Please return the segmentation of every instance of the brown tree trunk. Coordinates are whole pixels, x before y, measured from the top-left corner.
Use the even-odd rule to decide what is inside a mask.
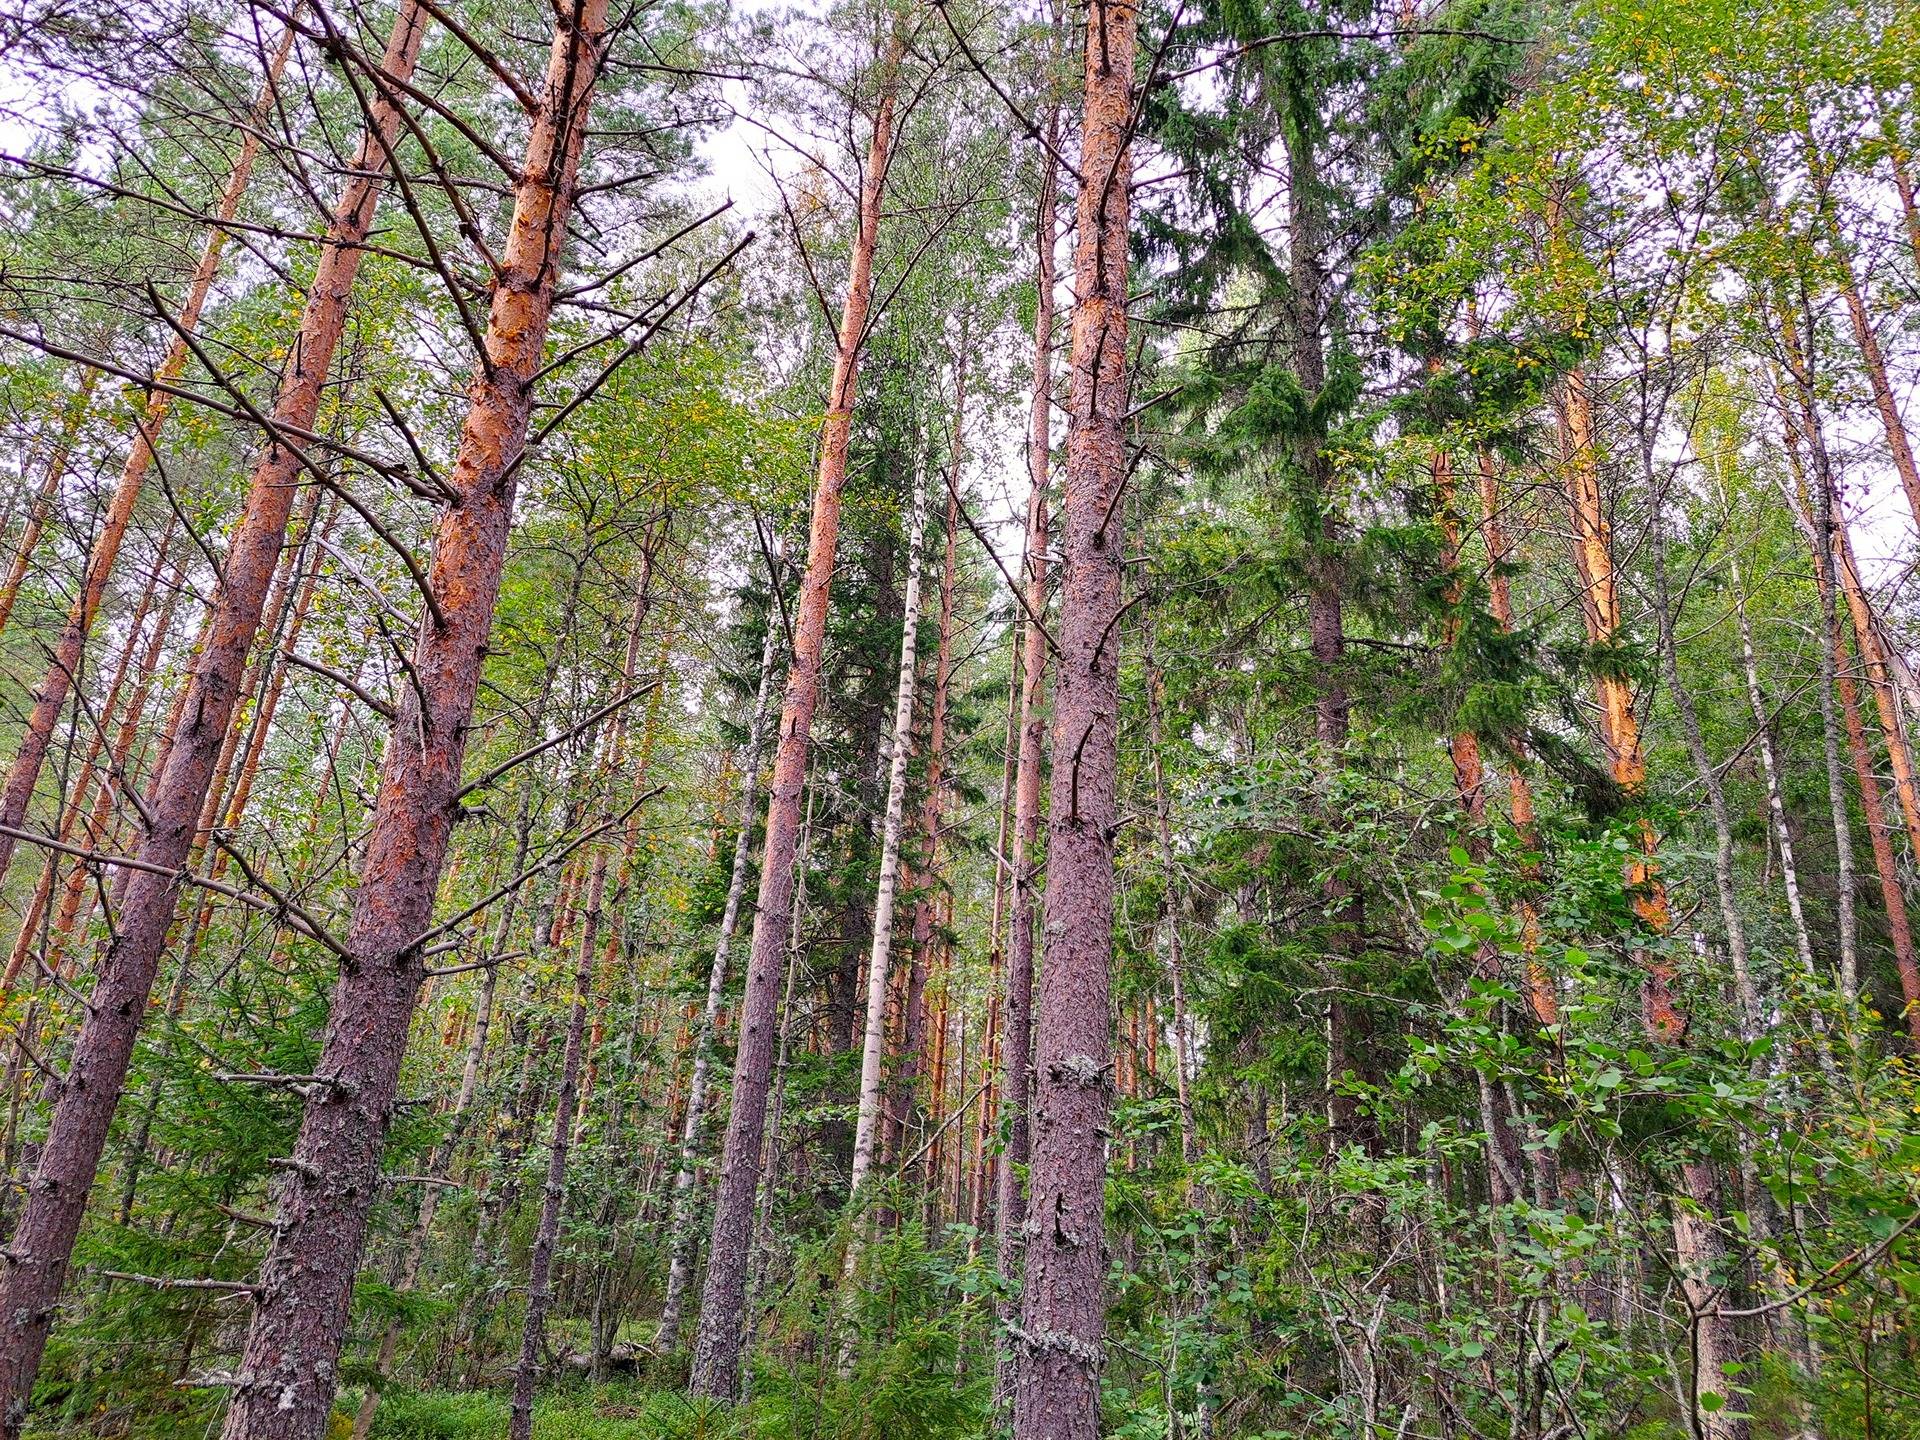
[[[289,1172],[282,1181],[274,1241],[264,1264],[224,1440],[315,1440],[326,1423],[337,1381],[336,1368],[423,965],[422,947],[452,829],[472,714],[502,575],[517,479],[549,324],[590,108],[603,57],[608,0],[586,0],[579,10],[558,12],[541,106],[530,136],[485,336],[487,364],[476,377],[449,486],[459,498],[439,519],[427,585],[439,609],[423,619],[412,661],[421,685],[404,688],[390,739],[346,941],[348,956],[335,991],[315,1073],[326,1078],[307,1101]]]
[[[969,1260],[977,1257],[984,1239],[988,1197],[993,1170],[988,1139],[998,1101],[996,1082],[1000,1063],[999,1048],[1003,1009],[1008,908],[1011,885],[1010,851],[1019,742],[1020,675],[1024,628],[1018,621],[1010,627],[1009,670],[996,836],[994,843],[994,877],[990,909],[986,1022],[978,1053],[980,1064],[979,1105],[975,1112],[971,1140],[974,1163],[964,1212],[973,1231],[969,1243]]]
[[[1861,716],[1858,691],[1837,621],[1832,632],[1837,691],[1872,852],[1904,1001],[1903,1017],[1914,1044],[1920,1047],[1920,963],[1916,963],[1915,944],[1884,803]]]
[[[1505,1088],[1483,1072],[1477,1075],[1483,1126],[1487,1135],[1489,1198],[1497,1208],[1524,1196],[1525,1157]],[[1437,442],[1428,466],[1442,538],[1442,565],[1445,578],[1444,597],[1449,610],[1444,623],[1444,642],[1450,649],[1458,644],[1461,626],[1458,609],[1464,594],[1461,566],[1462,527],[1457,506],[1457,483],[1452,457],[1443,442]],[[1448,742],[1457,795],[1465,825],[1464,848],[1476,864],[1485,864],[1490,855],[1485,788],[1485,770],[1478,737],[1471,729],[1455,730]],[[1493,942],[1483,940],[1476,954],[1475,970],[1480,979],[1493,983],[1501,977],[1501,951]]]
[[[153,792],[152,817],[137,851],[144,868],[128,871],[121,929],[106,952],[22,1217],[11,1241],[13,1260],[0,1294],[0,1391],[8,1403],[0,1433],[7,1440],[18,1433],[60,1289],[147,1005],[215,759],[223,741],[294,501],[301,459],[275,436],[255,469],[241,520],[230,543],[204,649],[182,698],[181,723]],[[401,121],[398,111],[380,100],[374,110],[379,136],[365,136],[349,186],[335,212],[274,412],[275,420],[293,431],[308,431],[317,412],[325,377],[345,323],[348,296],[371,224],[384,151]],[[395,78],[410,77],[424,26],[425,15],[410,3],[403,5],[382,63]]]
[[[259,702],[251,718],[231,794],[222,798],[218,780],[209,800],[222,799],[217,815],[205,818],[229,832],[235,832],[245,817],[289,671],[289,657],[295,654],[319,587],[325,542],[340,511],[336,504],[319,524],[311,513],[306,521],[303,541],[314,551],[286,616],[276,655],[263,656],[257,663],[263,672],[258,676]],[[225,875],[231,858],[229,851],[218,849],[208,869],[209,878],[218,881]],[[204,936],[212,908],[210,895],[195,918],[195,936]],[[182,961],[191,965],[195,947],[187,946]],[[228,742],[238,748],[239,733],[236,726]]]
[[[794,612],[794,638],[771,776],[754,930],[739,1023],[733,1090],[723,1151],[691,1382],[696,1395],[728,1399],[737,1395],[744,1334],[746,1273],[773,1058],[780,981],[791,923],[795,858],[813,715],[816,706],[853,408],[872,294],[872,265],[892,147],[895,97],[906,37],[896,27],[877,63],[879,98],[869,147],[813,500],[808,555]]]
[[[1911,754],[1903,731],[1879,625],[1856,564],[1845,519],[1837,510],[1833,518],[1838,576],[1868,688],[1873,697],[1904,826],[1915,854],[1920,857],[1920,801]]]
[[[1582,613],[1590,646],[1594,653],[1594,685],[1601,712],[1601,735],[1613,780],[1632,804],[1644,795],[1646,772],[1644,753],[1630,685],[1610,652],[1623,637],[1623,619],[1612,549],[1611,529],[1600,487],[1591,403],[1585,373],[1575,367],[1562,383],[1559,408]],[[1643,817],[1637,824],[1641,855],[1627,868],[1633,909],[1649,930],[1664,934],[1671,922],[1670,905],[1656,862],[1659,836]],[[1650,952],[1642,957],[1642,998],[1645,1023],[1655,1039],[1678,1041],[1686,1025],[1673,1000],[1674,965],[1666,956]]]
[[[995,1415],[1003,1417],[1013,1402],[1016,1352],[1011,1337],[1019,1311],[1019,1284],[1025,1240],[1026,1201],[1021,1175],[1029,1160],[1032,1072],[1032,1004],[1035,963],[1037,852],[1040,827],[1048,637],[1043,620],[1047,610],[1052,434],[1058,183],[1054,153],[1062,127],[1058,101],[1049,109],[1035,220],[1036,295],[1027,448],[1029,477],[1023,574],[1025,616],[1017,674],[1020,691],[1012,824],[1010,941],[1005,969],[998,1104],[1005,1145],[995,1167],[996,1266],[1003,1292],[996,1335]],[[1052,54],[1063,45],[1061,27],[1055,23]]]
[[[43,481],[27,512],[4,582],[0,582],[0,633],[4,633],[47,522],[57,500],[59,487],[66,473],[77,432],[89,413],[91,398],[101,372],[91,367],[82,370],[74,393],[62,409],[59,431],[51,449]]]
[[[674,1179],[668,1238],[669,1273],[655,1345],[656,1354],[668,1354],[678,1348],[685,1301],[694,1269],[696,1233],[694,1203],[698,1159],[711,1077],[716,1023],[725,989],[728,962],[739,919],[749,867],[756,800],[772,695],[781,618],[777,597],[770,603],[754,709],[746,748],[741,757],[741,783],[736,834],[730,877],[695,1043],[686,1114],[681,1128],[679,1160]]]
[[[1031,1201],[1015,1388],[1015,1440],[1098,1440],[1099,1376],[1104,1340],[1105,1180],[1111,1058],[1109,975],[1113,944],[1114,848],[1123,542],[1120,502],[1128,471],[1126,449],[1129,222],[1133,88],[1137,14],[1131,0],[1111,0],[1088,15],[1070,377],[1066,523],[1045,900],[1045,954],[1037,1012]]]
[[[62,710],[82,666],[83,654],[173,402],[172,394],[155,388],[149,396],[121,475],[113,491],[66,622],[56,642],[0,798],[0,825],[14,830],[23,824]],[[196,331],[227,241],[227,227],[237,212],[260,148],[260,135],[293,44],[294,31],[289,27],[270,63],[261,94],[257,100],[180,313],[172,323],[178,331],[155,374],[156,385],[169,385],[179,379],[192,353],[185,337]],[[13,836],[0,831],[0,876],[5,873],[16,843]]]

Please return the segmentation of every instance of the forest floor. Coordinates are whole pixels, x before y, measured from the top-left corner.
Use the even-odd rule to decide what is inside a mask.
[[[599,1385],[581,1384],[552,1387],[535,1401],[534,1440],[745,1440],[751,1433],[741,1412],[702,1408],[678,1391],[617,1382]],[[369,1440],[497,1440],[508,1432],[509,1398],[505,1390],[413,1391],[395,1388],[385,1392],[374,1420]],[[337,1403],[328,1440],[347,1440],[360,1399],[358,1391],[346,1390]]]

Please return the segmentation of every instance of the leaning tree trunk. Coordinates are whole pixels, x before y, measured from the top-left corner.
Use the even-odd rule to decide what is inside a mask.
[[[1111,1045],[1108,991],[1112,947],[1122,555],[1121,497],[1127,476],[1126,442],[1130,148],[1137,14],[1131,0],[1113,0],[1089,16],[1070,375],[1066,523],[1045,900],[1045,953],[1038,1010],[1030,1203],[1022,1318],[1016,1374],[1014,1433],[1018,1440],[1098,1440],[1099,1374],[1104,1336],[1104,1201]]]
[[[776,664],[781,612],[776,598],[770,600],[755,703],[747,743],[741,757],[742,768],[736,837],[729,883],[695,1042],[694,1059],[673,1187],[668,1240],[669,1272],[654,1350],[660,1355],[676,1350],[695,1258],[694,1202],[699,1150],[712,1068],[716,1023],[724,994],[728,960],[738,924],[749,867],[758,782]]]
[[[816,706],[854,400],[872,296],[872,265],[892,147],[895,94],[905,46],[904,32],[895,29],[879,62],[880,96],[869,147],[814,494],[807,561],[795,607],[794,638],[771,777],[754,930],[740,1015],[732,1097],[722,1157],[691,1381],[696,1395],[727,1399],[737,1396],[745,1320],[745,1290],[756,1187],[771,1079],[778,992],[791,922],[795,859],[813,716]]]
[[[370,232],[385,152],[401,122],[399,110],[382,98],[373,105],[373,130],[363,138],[346,191],[335,210],[273,414],[276,427],[252,476],[244,510],[225,557],[220,586],[195,672],[182,693],[181,719],[153,793],[150,814],[119,910],[124,922],[106,951],[23,1213],[11,1242],[12,1262],[0,1291],[0,1394],[7,1399],[0,1440],[12,1440],[19,1430],[68,1263],[121,1091],[177,901],[184,866],[230,719],[294,502],[303,457],[281,438],[310,431],[346,318],[348,296]],[[408,0],[397,17],[381,66],[388,77],[402,82],[413,73],[426,16]]]
[[[1054,396],[1052,354],[1055,308],[1058,182],[1054,151],[1060,136],[1060,106],[1051,107],[1042,152],[1035,238],[1036,292],[1027,450],[1029,485],[1023,578],[1025,615],[1016,675],[1020,691],[1011,848],[1011,933],[1005,972],[998,1117],[1006,1137],[995,1168],[996,1267],[1003,1288],[996,1333],[995,1415],[1003,1416],[1012,1403],[1016,1357],[1010,1337],[1019,1312],[1019,1281],[1025,1237],[1025,1192],[1020,1178],[1029,1161],[1032,1082],[1032,994],[1035,969],[1036,851],[1038,846],[1045,718],[1045,675],[1049,637],[1043,620],[1047,607],[1051,449]]]
[[[923,456],[916,454],[906,557],[907,573],[902,615],[902,633],[872,931],[867,973],[867,992],[856,1127],[849,1190],[850,1200],[857,1200],[872,1169],[881,1127],[888,987],[907,782],[907,768],[912,752],[912,715],[917,676],[917,635],[921,604],[921,552],[924,540],[927,468]],[[850,1268],[856,1251],[850,1247],[848,1261]]]
[[[110,498],[67,619],[54,645],[0,799],[0,876],[9,864],[17,840],[6,831],[22,826],[61,714],[82,665],[83,654],[175,397],[165,388],[177,382],[193,353],[187,340],[197,328],[229,235],[227,229],[237,213],[260,148],[260,138],[293,44],[294,30],[289,27],[269,64],[262,90],[252,109],[237,156],[179,314],[170,323],[177,332],[154,376],[154,388],[148,399],[120,477]]]
[[[607,0],[586,0],[580,11],[558,13],[543,97],[530,137],[485,337],[488,365],[475,379],[449,486],[459,499],[440,516],[427,583],[438,610],[423,619],[412,662],[421,684],[405,688],[389,742],[346,941],[347,957],[334,993],[315,1074],[324,1077],[309,1099],[280,1194],[273,1244],[263,1265],[225,1440],[315,1440],[326,1424],[337,1380],[337,1365],[424,961],[422,951],[461,789],[461,770],[506,553],[515,491],[606,30]]]

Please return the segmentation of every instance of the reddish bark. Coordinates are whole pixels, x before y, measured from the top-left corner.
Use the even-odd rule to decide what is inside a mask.
[[[1841,592],[1845,599],[1865,679],[1874,701],[1903,823],[1916,854],[1920,854],[1920,798],[1911,757],[1899,717],[1885,649],[1875,615],[1854,558],[1848,528],[1838,511],[1833,515],[1834,545]]]
[[[1594,684],[1602,715],[1601,737],[1612,777],[1630,803],[1638,803],[1645,794],[1646,763],[1630,685],[1609,651],[1620,643],[1624,626],[1611,541],[1611,528],[1601,494],[1590,397],[1584,372],[1575,367],[1562,384],[1559,408],[1583,620],[1596,659]],[[1641,853],[1627,869],[1634,911],[1653,933],[1664,935],[1671,925],[1671,911],[1656,859],[1660,838],[1644,817],[1637,825]],[[1684,1032],[1686,1020],[1677,1008],[1671,991],[1676,969],[1664,954],[1651,950],[1642,956],[1642,1002],[1648,1028],[1656,1040],[1677,1041]]]
[[[0,1437],[11,1440],[20,1427],[64,1275],[120,1094],[178,897],[180,877],[238,694],[238,686],[285,537],[301,460],[275,435],[254,471],[243,513],[228,550],[202,653],[183,696],[179,727],[153,791],[152,815],[136,853],[146,868],[126,872],[121,929],[106,952],[24,1210],[10,1246],[12,1264],[0,1293],[0,1386],[8,1402]],[[374,105],[378,135],[365,136],[348,187],[336,210],[274,411],[275,420],[294,432],[310,429],[346,318],[347,300],[372,220],[383,154],[400,122],[399,112],[382,100]],[[391,76],[410,76],[424,27],[424,14],[407,3],[398,14],[382,65]]]
[[[405,687],[388,745],[337,984],[315,1073],[328,1079],[310,1096],[279,1198],[278,1217],[223,1434],[227,1440],[314,1440],[324,1429],[337,1382],[337,1363],[424,963],[420,939],[429,926],[453,823],[472,714],[501,580],[516,486],[603,46],[607,0],[587,0],[578,11],[558,13],[541,106],[528,143],[508,238],[491,296],[484,366],[476,376],[449,485],[459,500],[441,513],[426,582],[439,610],[423,619],[412,661],[421,685]]]
[[[1104,1199],[1111,1056],[1108,992],[1112,945],[1122,553],[1121,493],[1126,481],[1128,243],[1136,12],[1129,0],[1112,0],[1089,14],[1070,369],[1066,523],[1045,900],[1046,949],[1037,1014],[1030,1204],[1015,1389],[1015,1440],[1098,1440],[1099,1372],[1104,1336]]]
[[[812,509],[808,555],[794,611],[794,638],[771,775],[754,930],[739,1023],[732,1098],[723,1150],[691,1381],[694,1394],[730,1399],[737,1395],[745,1328],[745,1291],[754,1206],[772,1072],[779,988],[792,922],[794,875],[812,720],[815,711],[860,355],[872,297],[872,265],[892,147],[895,96],[906,39],[896,28],[877,64],[880,89],[861,192],[858,222],[841,319]]]
[[[1920,1048],[1920,963],[1916,962],[1915,944],[1884,802],[1861,715],[1858,690],[1837,618],[1831,631],[1836,677],[1836,690],[1842,709],[1846,736],[1856,778],[1904,1001],[1903,1016],[1911,1039]]]
[[[0,797],[0,824],[15,830],[23,823],[64,706],[82,666],[84,652],[174,399],[157,387],[150,394],[121,475],[110,498],[65,625],[52,648],[52,658],[34,698],[34,704]],[[196,330],[228,237],[226,227],[236,215],[258,154],[261,133],[294,40],[290,27],[270,62],[263,89],[252,110],[239,151],[180,312],[172,323],[178,331],[155,374],[156,386],[177,382],[192,354],[186,338]],[[12,835],[0,832],[0,874],[4,874],[17,842]]]
[[[101,372],[90,368],[82,371],[75,392],[62,410],[59,432],[49,455],[41,486],[28,509],[5,580],[0,583],[0,633],[4,632],[57,497],[60,484],[67,470],[75,437],[89,410],[92,395]]]

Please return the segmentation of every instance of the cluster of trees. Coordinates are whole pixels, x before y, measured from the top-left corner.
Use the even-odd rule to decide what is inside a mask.
[[[1920,1435],[1920,1004],[1915,555],[1920,479],[1907,413],[1920,359],[1920,32],[1910,8],[1861,0],[1183,0],[1177,4],[868,0],[795,13],[611,0],[175,0],[111,15],[33,0],[0,20],[0,472],[1,940],[0,1435],[444,1436],[1597,1437]]]

